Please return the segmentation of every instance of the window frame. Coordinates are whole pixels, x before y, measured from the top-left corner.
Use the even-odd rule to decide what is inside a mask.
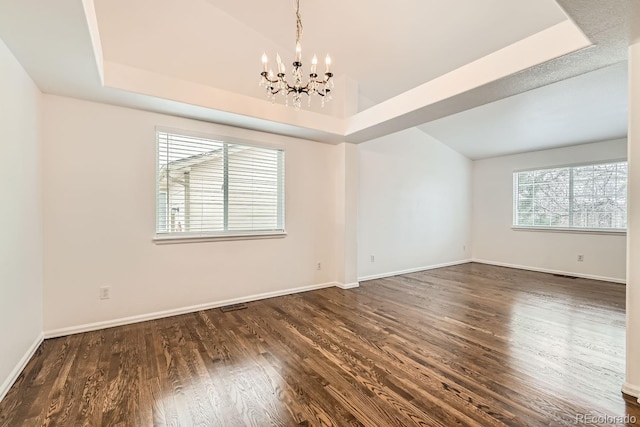
[[[165,244],[188,243],[218,241],[251,240],[282,238],[287,237],[286,226],[286,150],[284,145],[254,140],[249,140],[222,135],[160,126],[156,126],[154,134],[154,148],[155,174],[154,203],[155,209],[154,236],[151,240],[156,244]],[[158,233],[158,225],[160,209],[159,202],[160,185],[159,138],[159,133],[177,134],[181,136],[207,139],[232,144],[237,144],[257,148],[278,150],[282,152],[282,195],[282,230],[268,230],[264,231],[254,230],[223,232],[204,232]]]
[[[515,231],[529,231],[552,232],[567,233],[590,234],[621,235],[626,235],[628,226],[628,214],[627,217],[627,228],[598,228],[576,227],[557,227],[537,225],[527,226],[529,225],[517,225],[518,203],[518,195],[516,185],[516,178],[518,173],[568,168],[577,168],[587,166],[603,165],[619,163],[627,163],[628,168],[628,158],[616,158],[618,159],[603,160],[575,163],[519,169],[512,170],[512,220],[511,229]],[[572,192],[573,184],[573,173],[570,173],[570,198],[574,197]],[[628,213],[628,188],[627,190],[627,215]],[[628,187],[628,178],[627,180],[627,189]]]

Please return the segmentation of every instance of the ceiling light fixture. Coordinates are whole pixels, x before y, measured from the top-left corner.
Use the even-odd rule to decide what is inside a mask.
[[[325,60],[326,68],[323,79],[318,79],[317,68],[318,59],[316,55],[313,55],[308,82],[303,85],[302,76],[302,54],[301,41],[303,33],[300,11],[300,0],[294,0],[296,15],[296,41],[295,58],[293,63],[292,82],[288,82],[286,78],[286,68],[279,54],[276,55],[277,67],[276,76],[269,67],[266,52],[262,56],[263,71],[261,73],[260,86],[266,89],[267,98],[274,102],[278,94],[283,95],[287,106],[290,99],[288,95],[292,93],[292,102],[296,110],[300,110],[302,94],[306,94],[308,98],[308,105],[311,106],[311,95],[320,96],[322,108],[332,97],[333,82],[331,70],[331,59],[328,53]]]

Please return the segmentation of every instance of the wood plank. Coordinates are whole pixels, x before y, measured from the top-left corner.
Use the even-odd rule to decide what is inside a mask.
[[[574,426],[580,414],[621,418],[612,425],[624,425],[624,415],[640,417],[640,406],[619,392],[624,379],[625,333],[625,286],[616,284],[475,264],[468,264],[369,281],[354,290],[325,289],[249,303],[245,310],[228,312],[211,310],[44,341],[0,406],[0,426],[94,426],[107,425],[130,426],[254,425],[309,426]]]

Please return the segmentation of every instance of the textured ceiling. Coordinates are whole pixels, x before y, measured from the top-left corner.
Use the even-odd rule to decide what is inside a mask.
[[[367,141],[382,132],[386,134],[426,123],[521,93],[541,88],[546,85],[554,83],[618,63],[627,59],[627,49],[630,38],[631,20],[633,16],[632,4],[639,0],[558,0],[558,3],[594,44],[590,47],[573,52],[531,67],[525,70],[491,82],[442,101],[405,114],[390,121],[378,124],[350,133],[347,139],[355,143]],[[442,142],[447,143],[447,135],[443,133],[441,137]],[[524,148],[519,151],[530,150]],[[464,155],[471,155],[463,151]]]
[[[421,130],[442,141],[457,151],[464,153],[471,159],[477,159],[522,152],[626,137],[628,121],[628,85],[627,62],[617,64],[516,95],[419,126]]]

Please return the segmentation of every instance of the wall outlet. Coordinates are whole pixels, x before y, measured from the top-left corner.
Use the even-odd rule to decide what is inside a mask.
[[[321,270],[322,267],[321,262],[317,262],[316,268],[317,270]]]
[[[105,286],[99,288],[99,298],[103,300],[106,299],[110,299],[110,295],[111,287]]]
[[[370,262],[373,262],[371,263],[375,262],[375,255],[371,255],[370,258]]]
[[[584,260],[584,255],[580,254],[578,255],[577,256],[577,261],[579,262],[583,262]]]

